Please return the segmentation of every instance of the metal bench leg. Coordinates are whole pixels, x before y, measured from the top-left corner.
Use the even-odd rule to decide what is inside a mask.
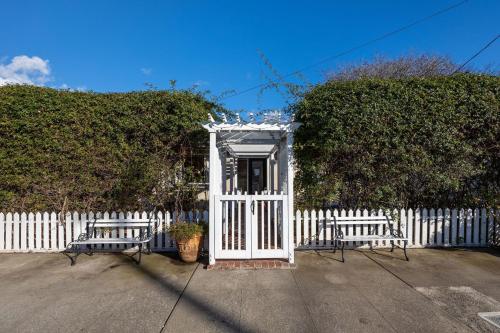
[[[70,253],[62,252],[70,259],[71,263],[71,266],[74,266],[76,263],[77,257],[81,254],[80,245],[71,245],[70,249],[71,249],[70,251],[75,253],[76,254],[72,255]]]
[[[342,242],[341,253],[341,261],[344,262],[345,262],[344,257],[344,248],[345,242]]]
[[[139,252],[139,258],[137,262],[138,266],[140,264],[142,256],[142,249],[143,245],[141,242],[139,245],[139,249],[138,254]]]
[[[408,259],[406,248],[407,250],[407,241],[404,241],[404,248],[403,248],[406,261],[409,261],[409,257]]]
[[[337,240],[334,240],[333,254],[334,252],[335,254],[338,246]]]

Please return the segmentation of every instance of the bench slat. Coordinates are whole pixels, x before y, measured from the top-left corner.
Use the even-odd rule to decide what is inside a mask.
[[[337,220],[336,224],[339,225],[376,225],[387,224],[388,222],[387,220],[379,221],[363,221],[359,220],[353,221],[355,220],[345,221],[339,221]],[[332,220],[333,221],[328,221],[328,224],[333,225],[336,223]]]
[[[82,245],[89,244],[134,244],[145,243],[149,242],[152,238],[142,240],[138,240],[133,238],[92,238],[87,240],[77,241],[72,242],[72,244],[78,244]]]
[[[392,220],[391,217],[381,216],[358,216],[360,217],[353,216],[349,216],[347,217],[335,217],[335,220],[340,221],[383,221]]]
[[[107,227],[146,227],[150,224],[147,222],[131,222],[125,223],[119,222],[115,223],[107,222],[99,222],[99,221],[94,224],[94,227],[98,228]],[[94,223],[92,222],[88,222],[88,224],[92,225]],[[153,221],[150,223],[152,224],[155,222]]]
[[[350,241],[362,241],[383,240],[407,240],[407,238],[403,237],[395,237],[391,235],[361,235],[359,236],[346,236],[342,238],[337,238],[338,241],[345,241],[343,242]]]
[[[98,219],[97,218],[96,223],[103,222],[112,222],[110,223],[119,222],[127,223],[136,222],[144,222],[146,223],[150,221],[149,219],[134,219],[130,218],[130,219],[123,218],[123,219],[118,218],[116,219]],[[95,221],[92,219],[86,221],[89,223],[93,223]],[[150,220],[153,221],[157,219],[153,218]]]

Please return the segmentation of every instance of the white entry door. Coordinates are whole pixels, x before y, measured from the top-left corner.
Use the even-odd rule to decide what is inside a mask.
[[[279,194],[233,195],[233,194],[215,196],[215,259],[241,259],[264,258],[287,258],[288,230],[287,215],[287,196]]]

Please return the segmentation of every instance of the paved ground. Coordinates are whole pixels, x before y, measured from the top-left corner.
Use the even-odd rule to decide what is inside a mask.
[[[382,250],[375,252],[347,251],[344,265],[337,261],[338,256],[328,252],[296,252],[298,268],[294,270],[208,271],[198,264],[190,265],[180,263],[174,258],[158,254],[143,257],[143,262],[139,267],[122,255],[107,255],[81,256],[77,265],[71,268],[68,258],[58,254],[0,254],[0,332],[67,332],[71,331],[96,332],[206,332],[221,331],[262,332],[500,332],[476,316],[479,311],[500,311],[500,252],[483,252],[464,250],[409,250],[411,262],[401,261],[401,254]]]

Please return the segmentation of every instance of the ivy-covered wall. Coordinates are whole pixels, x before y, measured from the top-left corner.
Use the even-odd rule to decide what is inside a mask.
[[[332,81],[315,87],[295,106],[296,120],[303,123],[295,135],[295,149],[298,166],[296,185],[299,204],[307,206],[320,206],[334,204],[344,207],[373,207],[462,206],[500,206],[499,180],[500,164],[500,77],[468,74],[431,78],[414,78],[397,80],[363,79],[352,81]]]
[[[146,201],[172,201],[177,193],[175,188],[159,188],[177,176],[170,171],[179,169],[178,161],[182,161],[180,173],[186,174],[186,168],[197,155],[206,153],[208,135],[199,125],[216,106],[200,95],[184,91],[156,91],[121,93],[108,93],[76,92],[29,86],[0,86],[0,209],[22,211],[33,210],[88,209],[146,209]]]

